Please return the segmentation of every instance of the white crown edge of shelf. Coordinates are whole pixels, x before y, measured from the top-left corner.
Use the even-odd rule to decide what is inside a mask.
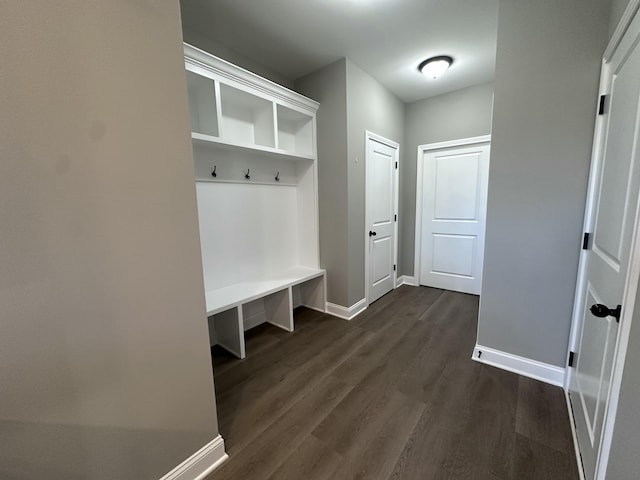
[[[195,132],[191,132],[192,141],[201,146],[208,147],[225,148],[228,150],[251,150],[260,153],[273,155],[279,158],[287,158],[291,160],[315,160],[315,156],[310,154],[298,153],[282,149],[254,144],[243,144],[222,139],[218,137],[206,134]]]
[[[256,74],[187,43],[183,42],[185,61],[199,67],[218,75],[274,96],[285,106],[288,104],[293,104],[299,108],[305,109],[311,113],[315,113],[319,107],[319,103],[301,94],[281,85]]]

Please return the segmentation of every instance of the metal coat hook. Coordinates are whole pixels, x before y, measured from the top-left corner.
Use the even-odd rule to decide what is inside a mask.
[[[275,179],[276,182],[279,182],[280,181],[279,174],[279,170],[276,174]]]
[[[245,177],[248,181],[250,178],[250,169],[247,169],[247,171],[245,175]]]
[[[214,165],[213,169],[211,173],[211,176],[215,178],[216,176],[217,178],[217,174],[216,172],[217,166]]]

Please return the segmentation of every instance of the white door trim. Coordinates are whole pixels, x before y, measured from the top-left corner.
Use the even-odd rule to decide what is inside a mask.
[[[608,394],[608,402],[605,410],[601,444],[596,463],[595,480],[605,480],[611,448],[622,380],[638,286],[640,282],[640,197],[636,208],[629,262],[622,301],[622,312]],[[630,42],[634,40],[633,36],[623,36],[629,30],[635,31],[637,36],[640,29],[640,16],[636,15],[640,4],[640,0],[631,0],[624,13],[604,54],[599,95],[609,94],[611,90],[609,70],[611,61],[617,53],[630,48]],[[604,146],[603,141],[608,118],[596,115],[591,171],[585,213],[584,232],[592,232],[595,219],[595,198],[601,172],[601,163]],[[576,305],[583,301],[586,278],[585,251],[581,251],[568,352],[567,359],[570,351],[577,349],[580,320]],[[574,372],[572,368],[568,368],[564,384],[565,392],[569,391],[571,377]],[[568,401],[570,408],[573,408],[572,403]]]
[[[450,141],[419,145],[417,149],[416,201],[415,210],[415,233],[414,256],[414,272],[413,276],[417,285],[419,284],[421,265],[422,227],[423,179],[423,172],[424,166],[423,157],[426,152],[436,150],[454,147],[470,146],[475,144],[484,143],[490,143],[491,139],[491,135],[486,135],[482,136],[472,137]]]
[[[395,191],[394,198],[394,212],[398,213],[399,193],[400,147],[398,143],[367,130],[365,134],[365,227],[363,233],[365,249],[365,289],[366,307],[370,305],[369,298],[369,243],[370,241],[367,228],[370,223],[370,215],[368,207],[369,203],[368,194],[368,181],[367,170],[369,161],[368,144],[369,140],[374,140],[396,150],[396,154],[398,163],[398,168],[394,170],[394,187]],[[394,265],[398,265],[398,221],[394,221]],[[397,277],[398,273],[397,268],[393,276],[393,289],[400,285]]]

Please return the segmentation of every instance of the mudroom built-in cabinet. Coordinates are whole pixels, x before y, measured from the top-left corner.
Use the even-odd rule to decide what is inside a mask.
[[[184,48],[192,137],[206,304],[211,344],[218,344],[241,359],[246,355],[244,332],[266,321],[290,332],[294,329],[293,309],[299,306],[326,311],[326,272],[319,267],[316,135],[316,102],[185,43]]]

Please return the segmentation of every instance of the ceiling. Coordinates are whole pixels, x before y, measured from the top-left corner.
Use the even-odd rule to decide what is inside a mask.
[[[375,78],[406,103],[489,81],[494,77],[498,0],[181,0],[183,24],[203,36],[257,62],[284,77],[294,80],[344,57],[348,58]],[[449,55],[455,59],[448,73],[436,80],[428,80],[418,72],[417,67],[422,60],[434,55]]]

